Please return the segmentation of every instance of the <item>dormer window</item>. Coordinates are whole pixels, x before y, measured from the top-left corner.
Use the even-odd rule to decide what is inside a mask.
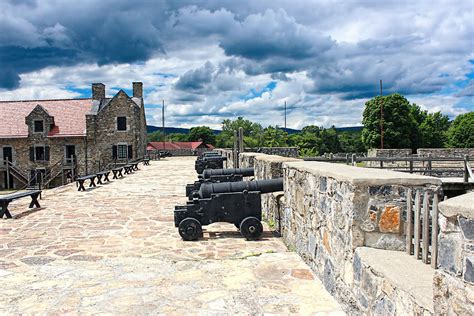
[[[117,117],[117,131],[127,131],[127,118],[125,117]]]
[[[35,120],[34,123],[34,133],[43,133],[44,131],[44,124],[43,120]]]

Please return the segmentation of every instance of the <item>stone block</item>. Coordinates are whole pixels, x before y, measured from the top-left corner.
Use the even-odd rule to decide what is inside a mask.
[[[388,297],[384,296],[382,296],[376,300],[374,305],[373,308],[373,315],[382,316],[395,315],[395,308],[393,303]]]
[[[462,271],[462,241],[460,233],[452,233],[446,234],[440,236],[439,240],[438,251],[438,266],[439,268],[456,275],[461,275]]]
[[[379,228],[380,232],[395,233],[399,233],[401,228],[400,211],[400,207],[393,205],[386,205],[383,210],[380,216],[379,224]]]
[[[323,282],[325,286],[329,293],[333,294],[335,293],[336,285],[334,267],[330,260],[326,258],[325,262],[323,276]]]
[[[470,256],[465,258],[464,278],[464,280],[473,284],[474,284],[474,256]]]
[[[375,248],[381,249],[390,250],[404,251],[406,246],[405,237],[399,235],[374,232],[365,234],[365,246]]]
[[[458,222],[459,220],[459,225],[462,233],[465,239],[470,240],[474,240],[474,219],[470,219],[463,217],[459,217]]]

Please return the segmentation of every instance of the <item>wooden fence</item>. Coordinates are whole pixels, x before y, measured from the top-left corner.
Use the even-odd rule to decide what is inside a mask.
[[[409,189],[407,195],[407,211],[406,234],[406,250],[409,255],[413,255],[416,259],[420,260],[424,263],[429,264],[436,269],[437,265],[438,241],[438,234],[439,230],[438,223],[438,204],[439,196],[435,193],[423,192],[416,190]]]

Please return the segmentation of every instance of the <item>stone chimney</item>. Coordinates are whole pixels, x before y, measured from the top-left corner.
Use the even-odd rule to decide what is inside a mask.
[[[141,82],[133,82],[133,97],[140,98],[144,97],[143,96],[143,83]]]
[[[95,100],[100,100],[104,98],[105,98],[105,85],[102,83],[93,83],[92,86],[92,99]]]

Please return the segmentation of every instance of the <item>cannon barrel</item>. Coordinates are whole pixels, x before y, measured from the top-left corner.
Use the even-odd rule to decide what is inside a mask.
[[[245,177],[254,175],[254,168],[229,168],[225,169],[205,169],[202,174],[202,178],[207,179],[211,178],[212,176],[229,175],[241,175]]]
[[[202,153],[200,157],[216,156],[220,156],[221,155],[217,152],[205,152],[203,153]]]
[[[248,191],[258,191],[261,193],[267,193],[279,191],[283,191],[283,178],[278,178],[276,179],[253,181],[228,182],[218,183],[206,183],[202,184],[199,193],[200,198],[210,198],[212,194],[225,193],[239,192]]]
[[[213,155],[209,156],[206,156],[201,159],[203,161],[216,161],[220,160],[225,161],[227,160],[227,157],[222,156],[218,155],[215,156]]]

